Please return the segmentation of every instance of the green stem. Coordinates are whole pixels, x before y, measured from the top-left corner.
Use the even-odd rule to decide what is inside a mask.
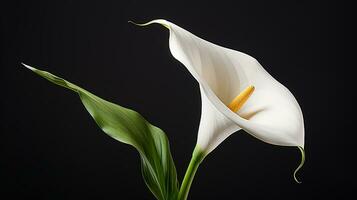
[[[204,152],[203,152],[196,146],[193,152],[191,160],[187,169],[182,183],[180,189],[178,197],[178,200],[186,200],[192,183],[196,172],[200,164],[204,158],[205,156]]]

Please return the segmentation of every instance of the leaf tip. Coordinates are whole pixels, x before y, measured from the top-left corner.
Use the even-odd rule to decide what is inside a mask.
[[[21,63],[22,65],[27,68],[33,71],[37,70],[36,69],[22,62]]]
[[[294,180],[299,184],[303,183],[302,182],[298,180],[296,176],[297,172],[301,169],[305,162],[305,153],[303,148],[299,146],[298,147],[299,151],[300,149],[301,157],[301,161],[299,165],[295,170],[293,176],[294,176]]]

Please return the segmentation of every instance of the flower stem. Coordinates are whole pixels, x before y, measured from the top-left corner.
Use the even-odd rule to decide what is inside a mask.
[[[203,160],[205,156],[204,152],[203,152],[196,146],[193,152],[191,160],[187,169],[182,183],[180,189],[178,197],[178,200],[186,200],[192,183],[196,172],[200,164]]]

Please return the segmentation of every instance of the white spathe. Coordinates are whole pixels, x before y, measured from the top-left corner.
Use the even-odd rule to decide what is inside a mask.
[[[200,149],[208,154],[230,135],[238,130],[243,129],[253,136],[265,142],[276,145],[289,146],[296,146],[304,148],[304,124],[302,112],[298,103],[290,91],[270,75],[259,63],[256,59],[244,53],[219,46],[204,40],[198,37],[178,26],[165,20],[154,20],[146,24],[158,23],[168,28],[170,32],[169,43],[169,47],[173,56],[184,65],[199,83],[201,92],[202,104],[202,112],[197,141],[197,145]],[[256,89],[244,106],[236,113],[230,110],[227,106],[237,95],[249,85],[253,85]]]

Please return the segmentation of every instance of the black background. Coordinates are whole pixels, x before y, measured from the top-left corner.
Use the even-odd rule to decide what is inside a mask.
[[[341,199],[351,191],[352,174],[348,171],[352,141],[346,137],[355,133],[347,131],[347,126],[352,120],[348,117],[350,98],[345,97],[346,91],[344,54],[344,22],[343,5],[327,1],[280,1],[236,1],[232,2],[216,1],[189,2],[123,1],[118,0],[106,1],[13,1],[1,4],[1,109],[0,169],[1,195],[10,194],[10,198],[65,199],[83,199],[87,198],[104,199],[153,199],[141,178],[139,157],[134,149],[118,142],[102,133],[82,106],[78,97],[69,91],[51,84],[21,66],[21,62],[49,71],[81,86],[106,99],[138,111],[152,123],[160,127],[168,134],[180,181],[183,176],[196,140],[196,134],[200,117],[200,100],[198,84],[183,66],[171,56],[168,47],[168,31],[158,25],[142,28],[127,24],[128,20],[143,22],[158,18],[167,19],[201,37],[214,43],[247,53],[257,58],[269,73],[290,89],[300,103],[304,114],[306,131],[306,164],[299,174],[302,184],[295,184],[291,174],[301,160],[297,148],[274,146],[261,142],[242,131],[234,134],[208,156],[200,168],[190,192],[190,199],[299,199],[306,198]]]

